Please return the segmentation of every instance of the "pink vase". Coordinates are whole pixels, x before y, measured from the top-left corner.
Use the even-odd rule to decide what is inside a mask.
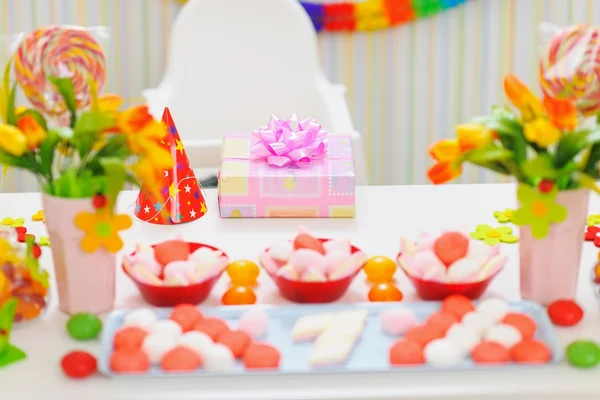
[[[58,291],[59,309],[68,314],[72,314],[81,312],[98,313],[109,311],[114,307],[115,295],[116,255],[108,252],[103,248],[93,253],[87,253],[82,250],[80,244],[85,233],[74,225],[74,221],[77,214],[83,211],[95,212],[91,199],[75,199],[54,197],[43,193],[43,204],[46,223],[49,234],[54,265],[54,273]]]
[[[539,240],[533,238],[529,226],[523,226],[520,230],[520,278],[521,295],[523,299],[535,301],[543,305],[548,305],[558,299],[571,299],[575,297],[579,272],[581,255],[588,208],[589,190],[580,189],[571,191],[559,192],[556,201],[567,208],[568,214],[566,220],[558,224],[552,224],[548,236]]]

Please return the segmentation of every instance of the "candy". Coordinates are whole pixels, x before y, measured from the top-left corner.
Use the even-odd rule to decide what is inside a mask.
[[[185,346],[195,351],[203,357],[208,348],[214,345],[213,339],[206,334],[199,331],[191,331],[182,335],[179,340],[178,344],[181,346]]]
[[[172,312],[169,318],[180,325],[183,332],[187,332],[193,329],[195,325],[199,322],[204,318],[202,314],[198,308],[192,305],[188,304],[182,304],[175,307]]]
[[[430,326],[424,325],[419,325],[408,330],[405,335],[405,339],[409,340],[420,345],[424,347],[429,343],[434,340],[439,339],[444,337],[444,332],[434,325]]]
[[[401,291],[395,286],[391,284],[387,283],[379,283],[371,288],[368,294],[368,300],[374,302],[395,302],[403,300],[403,295]]]
[[[450,266],[456,261],[466,256],[469,245],[469,239],[459,232],[446,232],[439,237],[435,242],[433,248],[436,255],[446,266]]]
[[[322,272],[316,268],[312,267],[308,267],[302,274],[301,276],[301,280],[305,282],[323,282],[327,281],[327,278],[323,272]]]
[[[446,339],[450,340],[454,342],[458,345],[465,355],[470,354],[475,346],[480,342],[480,338],[479,334],[472,329],[462,324],[455,324],[450,327],[446,333]]]
[[[297,319],[292,329],[291,334],[294,342],[309,341],[314,339],[324,331],[330,323],[333,316],[333,314],[327,313],[321,314],[305,315]]]
[[[600,348],[595,342],[584,340],[580,340],[570,343],[566,350],[566,356],[569,363],[574,366],[580,368],[592,368],[596,366],[600,363]]]
[[[259,257],[259,259],[261,266],[265,269],[271,274],[276,274],[280,266],[269,254],[268,252],[263,252]]]
[[[446,281],[446,267],[437,257],[432,251],[425,251],[419,252],[414,255],[409,266],[425,280],[442,281]]]
[[[140,349],[144,340],[148,335],[147,331],[137,326],[127,326],[117,331],[114,337],[113,345],[115,350],[124,349],[131,349],[135,350]]]
[[[153,274],[144,266],[139,264],[136,264],[128,270],[130,274],[136,281],[156,286],[161,286],[163,283],[163,281]]]
[[[445,333],[449,330],[452,325],[458,323],[459,319],[453,314],[446,312],[443,311],[433,314],[427,319],[426,324],[429,325],[434,325],[438,328]]]
[[[552,355],[550,349],[544,343],[534,339],[526,339],[513,346],[510,350],[511,357],[516,363],[536,364],[540,364],[549,362]]]
[[[255,304],[257,300],[257,296],[251,288],[244,286],[234,286],[227,290],[222,297],[222,304],[227,305],[248,305]]]
[[[216,317],[206,317],[195,325],[193,329],[195,331],[203,333],[210,337],[214,341],[216,341],[220,335],[230,330],[226,322]]]
[[[375,283],[385,283],[393,281],[393,278],[397,268],[395,262],[387,257],[381,256],[377,256],[371,258],[364,263],[363,269],[369,281]]]
[[[324,255],[325,254],[325,250],[322,242],[308,234],[304,233],[299,233],[301,234],[297,235],[293,243],[295,250],[302,249],[310,249],[320,253]]]
[[[271,247],[268,251],[268,255],[275,260],[286,264],[291,257],[294,251],[294,244],[291,242],[287,242]]]
[[[241,358],[247,349],[250,345],[252,341],[249,335],[243,332],[239,331],[227,331],[217,337],[217,342],[227,347],[231,352],[235,358]]]
[[[476,346],[473,350],[471,354],[472,359],[475,363],[482,364],[504,364],[508,363],[511,359],[510,353],[508,349],[501,344],[494,342],[482,342]]]
[[[467,327],[471,329],[480,336],[482,336],[490,329],[493,324],[489,318],[484,317],[480,314],[476,312],[469,312],[463,316],[461,322]]]
[[[475,308],[471,300],[465,296],[454,294],[456,295],[451,295],[445,298],[442,303],[441,310],[447,312],[454,314],[459,320],[463,318],[463,316],[475,310]]]
[[[354,309],[350,310],[344,311],[334,314],[331,320],[331,324],[338,324],[346,326],[354,324],[359,325],[364,325],[368,316],[368,311],[364,309]]]
[[[472,277],[476,274],[480,267],[480,264],[475,260],[464,258],[459,260],[458,260],[448,267],[447,274],[448,280],[451,282],[468,282],[472,281]]]
[[[327,347],[328,345],[337,343],[341,341],[348,340],[355,342],[361,335],[364,329],[364,325],[351,324],[345,325],[332,323],[315,339],[315,346]]]
[[[147,355],[139,349],[124,348],[126,349],[118,349],[111,354],[110,361],[110,367],[112,371],[123,373],[142,373],[147,371],[150,367],[150,361]]]
[[[432,251],[433,251],[433,246],[435,242],[436,238],[435,238],[431,235],[424,232],[420,234],[419,239],[416,244],[415,247],[415,252]]]
[[[228,347],[221,344],[215,344],[210,347],[207,350],[203,355],[203,366],[205,370],[213,372],[224,372],[232,370],[235,366],[235,358],[234,356]]]
[[[33,213],[32,217],[31,217],[33,221],[42,221],[42,223],[45,219],[44,212],[44,210],[38,210],[34,215]]]
[[[400,339],[391,346],[389,354],[390,365],[419,365],[425,363],[425,359],[423,351],[423,347],[419,344],[406,339]]]
[[[523,339],[531,339],[535,334],[537,326],[534,320],[528,316],[524,314],[516,313],[508,313],[501,321],[502,324],[510,325],[516,328],[520,333]]]
[[[162,272],[162,266],[158,263],[154,257],[153,249],[148,246],[151,251],[142,251],[139,247],[133,255],[129,255],[124,257],[124,262],[125,266],[131,269],[137,265],[147,271],[147,273],[157,278]]]
[[[233,285],[252,286],[256,284],[260,271],[259,267],[254,262],[247,260],[239,260],[231,263],[227,268],[227,273]]]
[[[300,275],[296,269],[290,264],[286,264],[286,265],[277,270],[277,276],[290,280],[299,280],[300,276]]]
[[[149,332],[153,330],[155,325],[157,321],[157,316],[152,310],[147,308],[135,310],[126,315],[124,319],[124,326],[136,326],[141,328]]]
[[[521,341],[522,339],[521,335],[518,329],[511,325],[501,324],[493,327],[485,333],[485,340],[491,342],[495,342],[500,344],[507,348],[510,348]]]
[[[162,358],[160,362],[161,368],[166,371],[178,372],[193,371],[199,368],[202,363],[200,356],[194,351],[184,346],[177,346],[166,353]]]
[[[268,344],[262,343],[255,343],[249,346],[243,358],[243,363],[247,369],[278,369],[281,359],[281,354],[276,348]]]
[[[473,261],[478,265],[482,265],[490,259],[491,255],[490,246],[483,242],[479,240],[469,240],[468,249],[465,258],[469,259]]]
[[[301,275],[308,267],[312,267],[320,271],[324,271],[326,264],[326,259],[322,253],[311,249],[301,248],[295,251],[292,255],[289,260],[289,264],[292,265]]]
[[[309,361],[312,366],[324,366],[339,365],[345,363],[352,352],[355,345],[355,340],[351,338],[343,339],[333,342],[330,341],[320,345],[316,344],[313,348],[309,356]]]
[[[153,333],[158,334],[166,335],[174,340],[178,340],[182,334],[182,328],[180,324],[172,320],[161,320],[156,323]]]
[[[557,300],[550,305],[547,310],[549,317],[554,324],[560,326],[573,326],[579,323],[583,317],[583,310],[578,304],[571,300],[563,299],[565,300]]]
[[[88,377],[95,373],[97,368],[97,361],[92,355],[84,351],[73,351],[64,356],[61,361],[61,367],[66,376],[75,379],[80,379]]]
[[[433,366],[441,366],[446,367],[459,365],[463,359],[463,355],[461,350],[457,344],[452,341],[445,339],[436,339],[427,344],[424,349],[424,356],[427,363]]]
[[[403,335],[410,329],[416,326],[417,324],[415,315],[413,311],[407,308],[399,308],[395,309],[385,309],[380,312],[379,316],[381,328],[383,332],[393,335]]]
[[[158,363],[166,353],[172,349],[176,346],[176,341],[173,337],[163,333],[154,333],[145,337],[144,341],[142,343],[142,350],[148,357],[151,363]]]
[[[222,255],[222,251],[216,251],[208,247],[200,247],[191,254],[189,255],[188,260],[203,268],[211,267],[219,262]]]
[[[401,240],[401,249],[402,255],[409,257],[412,257],[416,252],[416,247],[414,243],[410,240],[404,237],[401,237],[400,242]]]
[[[349,240],[327,240],[329,241],[323,242],[323,246],[325,250],[326,255],[331,254],[338,254],[342,255],[346,257],[351,255],[351,246]]]
[[[195,266],[193,262],[187,261],[173,261],[166,265],[163,272],[166,282],[174,278],[181,279],[182,281],[189,282],[193,275],[195,271]]]
[[[477,307],[477,312],[481,315],[489,320],[494,323],[501,321],[504,317],[510,310],[510,305],[504,300],[495,298],[481,301]]]
[[[79,313],[70,317],[67,323],[67,329],[72,338],[79,340],[91,340],[96,338],[102,329],[102,323],[98,317],[89,313]]]
[[[249,310],[242,315],[238,321],[237,330],[238,330],[247,334],[254,339],[261,339],[266,334],[268,326],[268,317],[267,313],[263,310]]]
[[[168,240],[159,244],[155,245],[154,250],[156,259],[161,265],[165,266],[172,262],[177,261],[187,261],[189,254],[189,247],[188,243],[182,240],[175,239],[177,240]]]
[[[84,109],[92,102],[90,79],[94,81],[97,91],[101,90],[105,81],[105,56],[99,43],[84,29],[65,26],[50,26],[32,31],[22,40],[15,53],[14,60],[14,69],[17,82],[23,88],[27,98],[35,108],[39,109],[50,115],[63,115],[68,109],[59,91],[50,81],[50,77],[64,78],[68,76],[73,84],[74,98],[77,104],[72,105],[79,109]]]

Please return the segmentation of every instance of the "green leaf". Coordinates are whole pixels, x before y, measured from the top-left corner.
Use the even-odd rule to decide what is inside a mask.
[[[41,166],[36,163],[34,159],[30,157],[25,155],[18,157],[12,155],[0,150],[0,165],[11,166],[28,170],[36,174],[41,174]]]
[[[114,126],[115,121],[114,118],[109,115],[101,113],[86,112],[81,114],[74,128],[73,135],[71,142],[78,150],[80,157],[82,158],[90,152],[94,144],[97,140],[99,133]]]
[[[595,143],[590,149],[589,153],[588,153],[586,161],[583,168],[583,172],[596,178],[600,177],[598,170],[598,163],[600,160],[600,143]]]
[[[54,129],[54,131],[61,139],[66,140],[70,140],[73,136],[73,131],[74,130],[69,127],[59,127]]]
[[[540,154],[533,158],[526,161],[522,164],[522,170],[524,174],[533,179],[553,179],[557,177],[558,172],[554,166],[552,158],[547,154]]]
[[[39,152],[40,158],[40,166],[43,174],[52,180],[52,167],[54,159],[55,152],[55,148],[61,139],[55,131],[49,131],[46,136],[45,140],[41,143]]]
[[[11,89],[8,97],[7,110],[7,119],[6,123],[10,125],[16,126],[17,122],[17,120],[15,112],[15,104],[16,88],[16,84],[14,84]]]
[[[554,166],[557,168],[561,168],[571,161],[582,151],[596,143],[600,142],[600,128],[592,131],[588,130],[577,131],[566,135],[560,140],[556,149],[554,160]]]
[[[77,168],[73,167],[64,171],[61,176],[56,179],[44,189],[49,193],[59,197],[72,198],[88,198],[97,193],[106,191],[107,184],[107,180],[106,176],[92,176],[91,171],[83,171],[83,173],[79,173]]]
[[[479,164],[479,165],[484,164],[512,159],[514,154],[509,150],[502,147],[498,147],[497,145],[491,144],[468,152],[463,155],[462,160],[469,162]]]
[[[110,203],[110,208],[114,209],[118,195],[123,188],[127,177],[124,161],[117,158],[102,158],[100,162],[104,170],[107,181],[106,195]]]
[[[73,127],[75,123],[76,119],[76,97],[73,83],[70,78],[66,78],[50,77],[49,79],[51,83],[55,86],[61,95],[67,107],[71,114],[71,121],[70,126]]]
[[[115,157],[123,159],[123,160],[129,157],[130,155],[129,149],[127,145],[127,137],[123,135],[114,135],[107,139],[105,144],[97,153],[96,157],[100,158],[107,157]]]
[[[28,115],[34,118],[46,132],[48,130],[47,125],[46,119],[44,117],[39,111],[32,109],[28,109],[22,113],[17,116],[17,120],[19,120],[23,117]]]

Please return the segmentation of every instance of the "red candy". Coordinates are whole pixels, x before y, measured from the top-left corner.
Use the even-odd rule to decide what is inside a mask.
[[[150,362],[146,354],[140,350],[130,349],[122,349],[114,351],[112,355],[111,354],[110,367],[112,371],[126,373],[140,373],[148,371],[150,367]]]
[[[417,365],[425,363],[423,348],[420,344],[414,342],[407,339],[401,339],[394,343],[390,349],[390,353],[389,356],[391,365]]]
[[[194,326],[193,330],[204,333],[213,339],[213,341],[217,341],[218,337],[226,332],[230,330],[226,322],[218,318],[214,317],[207,317],[200,321]]]
[[[187,261],[189,254],[189,246],[187,242],[180,240],[168,240],[154,246],[155,257],[158,262],[164,266],[174,261]]]
[[[268,344],[260,343],[250,344],[243,357],[244,366],[248,369],[278,369],[281,358],[280,352],[274,347]]]
[[[462,319],[464,315],[475,310],[475,308],[471,300],[465,296],[461,295],[451,295],[446,297],[442,303],[441,310],[455,315],[458,319]]]
[[[187,332],[193,329],[196,324],[204,318],[203,315],[198,308],[192,305],[188,304],[182,304],[175,307],[170,315],[170,319],[178,323],[182,328],[183,332]]]
[[[469,240],[462,234],[457,232],[448,232],[441,235],[435,242],[433,248],[436,255],[446,266],[449,266],[456,261],[466,256],[468,249]]]
[[[167,352],[161,359],[161,368],[166,371],[173,371],[171,372],[180,371],[180,372],[187,371],[193,371],[199,368],[202,363],[200,356],[195,351],[183,346],[178,346]]]
[[[26,227],[16,227],[14,228],[17,234],[17,238],[18,242],[23,243],[25,243],[26,239],[27,229]]]
[[[500,344],[495,342],[482,342],[476,346],[473,350],[471,355],[472,359],[475,363],[484,364],[504,364],[509,362],[511,358],[509,350]]]
[[[75,379],[80,379],[88,377],[95,373],[97,368],[97,361],[92,355],[84,351],[73,351],[64,356],[61,361],[61,367],[64,373],[69,377]]]
[[[325,250],[322,242],[315,238],[307,234],[300,234],[295,237],[294,243],[294,249],[298,249],[303,248],[310,249],[318,252],[325,255]]]
[[[405,339],[409,340],[423,347],[424,347],[433,340],[443,338],[445,333],[437,326],[433,325],[421,325],[412,328],[406,332]]]
[[[100,193],[98,194],[96,194],[92,199],[93,205],[95,209],[101,209],[105,207],[107,203],[107,197]]]
[[[459,319],[455,315],[444,311],[442,311],[437,313],[430,316],[426,321],[426,325],[432,325],[438,328],[445,333],[454,323],[458,323]]]
[[[510,351],[512,359],[517,363],[536,364],[541,364],[549,362],[552,355],[547,345],[542,342],[532,339],[526,339],[512,347]]]
[[[523,339],[531,339],[535,334],[537,326],[534,320],[528,316],[524,314],[516,313],[509,313],[502,319],[501,323],[513,326],[520,332]]]
[[[245,353],[252,341],[249,335],[243,332],[239,331],[228,331],[218,335],[217,342],[224,345],[230,349],[235,358],[241,358]]]
[[[144,340],[148,334],[146,331],[138,327],[132,326],[123,328],[116,332],[114,339],[114,350],[125,349],[130,349],[132,350],[141,349]]]
[[[549,316],[553,324],[560,326],[573,326],[579,323],[583,317],[583,310],[579,305],[572,300],[568,300],[557,300],[550,305],[547,310]]]

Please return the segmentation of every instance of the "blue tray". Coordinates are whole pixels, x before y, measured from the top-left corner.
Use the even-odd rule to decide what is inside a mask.
[[[509,364],[494,366],[475,365],[471,360],[467,359],[459,366],[451,368],[432,367],[427,365],[417,366],[395,367],[389,365],[389,348],[399,338],[382,332],[380,328],[379,313],[382,309],[405,307],[413,310],[419,322],[423,322],[427,317],[439,309],[440,302],[404,302],[400,303],[378,303],[272,306],[264,305],[212,307],[201,307],[202,312],[209,316],[217,316],[227,321],[233,329],[239,317],[250,308],[255,309],[260,307],[268,313],[269,317],[268,333],[264,341],[275,345],[283,353],[279,371],[247,371],[239,362],[235,369],[225,373],[212,373],[201,370],[184,373],[166,373],[154,365],[146,374],[121,374],[113,373],[108,366],[113,347],[114,332],[122,326],[125,314],[133,310],[119,310],[112,313],[106,322],[103,332],[99,365],[100,372],[110,377],[146,377],[223,375],[258,374],[312,374],[321,372],[334,373],[380,372],[399,371],[418,371],[465,370],[485,368],[522,368],[531,366],[520,364]],[[297,319],[304,315],[357,309],[366,309],[369,313],[366,326],[360,339],[346,364],[332,367],[312,367],[308,359],[313,343],[294,343],[291,336],[291,330]],[[554,354],[551,362],[540,366],[558,363],[562,360],[562,351],[559,345],[551,323],[544,309],[536,303],[525,301],[510,302],[513,311],[527,314],[535,320],[538,327],[536,338],[546,343]],[[159,318],[168,318],[172,309],[166,308],[155,309]]]

